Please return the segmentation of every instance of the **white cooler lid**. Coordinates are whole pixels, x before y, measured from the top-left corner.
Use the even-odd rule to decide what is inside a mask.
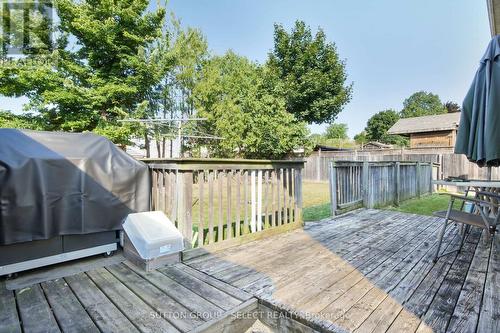
[[[163,241],[164,240],[182,238],[181,233],[162,211],[150,211],[148,212],[142,212],[129,214],[125,221],[123,226],[127,234],[136,233],[149,244]]]

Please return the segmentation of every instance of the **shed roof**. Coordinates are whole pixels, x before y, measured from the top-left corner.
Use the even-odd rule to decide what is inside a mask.
[[[491,32],[492,36],[494,36],[498,34],[500,34],[500,0],[487,0],[489,19]]]
[[[369,147],[371,146],[382,149],[389,149],[393,148],[393,145],[381,143],[381,142],[374,141],[370,141],[363,145],[363,147]]]
[[[388,130],[388,134],[404,134],[428,132],[443,131],[457,129],[460,119],[460,112],[456,113],[449,113],[437,115],[426,116],[400,119]]]

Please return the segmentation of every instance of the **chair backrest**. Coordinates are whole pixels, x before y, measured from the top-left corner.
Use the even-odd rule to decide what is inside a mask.
[[[500,189],[498,188],[487,187],[477,188],[475,192],[476,192],[476,198],[477,198],[484,201],[494,203],[492,204],[498,205],[500,201]],[[497,206],[488,206],[487,208],[485,207],[485,211],[486,215],[491,216],[496,216],[499,212],[499,210]]]

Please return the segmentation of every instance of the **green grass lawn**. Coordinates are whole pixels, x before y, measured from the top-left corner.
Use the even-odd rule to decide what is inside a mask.
[[[433,194],[431,195],[422,196],[419,200],[418,198],[408,200],[403,202],[397,207],[390,206],[388,207],[380,207],[383,209],[391,210],[422,215],[432,215],[434,211],[445,210],[448,208],[449,196],[440,194]],[[304,205],[303,214],[303,221],[317,221],[331,216],[329,201],[328,191],[325,197],[324,195],[324,203],[320,204],[316,204]],[[462,201],[456,200],[454,208],[459,209]],[[312,193],[312,187],[308,190],[314,195],[320,195]],[[315,203],[322,200],[312,201]],[[325,190],[329,190],[327,186]]]
[[[306,206],[303,210],[303,220],[306,221],[318,221],[327,217],[331,216],[331,214],[330,203],[326,203],[324,204],[307,207]]]
[[[423,196],[419,199],[417,198],[408,200],[403,202],[397,207],[386,207],[385,209],[397,211],[422,215],[431,215],[435,211],[442,210],[446,210],[448,207],[450,197],[448,195],[438,194],[433,194],[431,195]],[[461,201],[457,200],[454,205],[458,210],[461,203]]]
[[[328,183],[324,182],[303,182],[303,221],[317,221],[331,216],[329,191],[329,187]]]

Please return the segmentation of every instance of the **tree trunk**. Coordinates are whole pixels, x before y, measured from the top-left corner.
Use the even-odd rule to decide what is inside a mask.
[[[162,139],[162,153],[161,157],[164,158],[165,158],[166,144],[166,139],[164,136]]]
[[[146,157],[146,158],[150,158],[150,142],[149,137],[147,131],[145,131],[144,135],[145,141]]]

